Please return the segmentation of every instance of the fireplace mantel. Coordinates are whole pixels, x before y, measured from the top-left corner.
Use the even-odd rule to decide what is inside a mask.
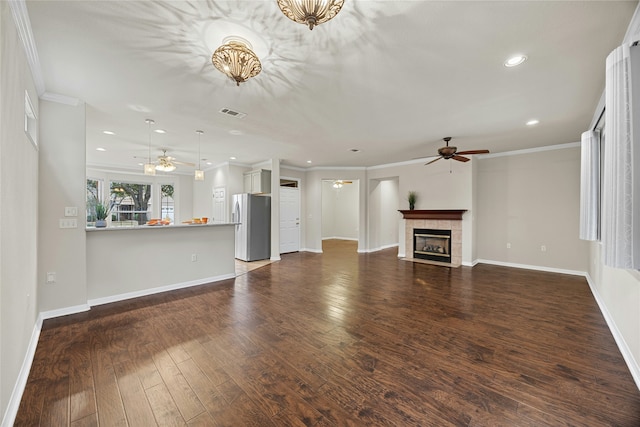
[[[423,219],[446,220],[462,220],[463,213],[468,210],[399,210],[403,215],[403,219]]]

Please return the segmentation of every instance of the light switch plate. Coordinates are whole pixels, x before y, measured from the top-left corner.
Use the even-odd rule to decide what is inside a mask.
[[[78,208],[76,207],[65,207],[65,217],[76,217],[78,214]]]

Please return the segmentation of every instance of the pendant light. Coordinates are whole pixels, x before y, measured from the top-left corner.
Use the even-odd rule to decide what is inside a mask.
[[[201,170],[200,162],[201,162],[200,146],[201,146],[200,140],[203,133],[203,131],[201,130],[195,130],[198,135],[198,167],[196,171],[195,169],[195,175],[194,177],[195,181],[204,181],[204,171]]]
[[[151,119],[146,119],[145,121],[148,125],[148,141],[149,139],[148,148],[148,163],[144,164],[144,175],[150,175],[154,176],[156,173],[155,165],[151,161],[151,125],[155,124],[155,121]]]

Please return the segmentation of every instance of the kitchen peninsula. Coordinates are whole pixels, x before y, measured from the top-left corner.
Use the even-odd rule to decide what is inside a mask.
[[[87,228],[87,281],[88,303],[92,306],[226,279],[235,277],[235,267],[234,252],[235,244],[234,223],[219,222],[183,225],[92,228]]]

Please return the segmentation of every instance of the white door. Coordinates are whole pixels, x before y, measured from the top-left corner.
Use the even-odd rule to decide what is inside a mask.
[[[224,187],[218,187],[214,189],[213,200],[213,220],[226,222],[226,191]]]
[[[295,252],[300,250],[300,195],[299,188],[280,187],[280,253],[286,253]]]

